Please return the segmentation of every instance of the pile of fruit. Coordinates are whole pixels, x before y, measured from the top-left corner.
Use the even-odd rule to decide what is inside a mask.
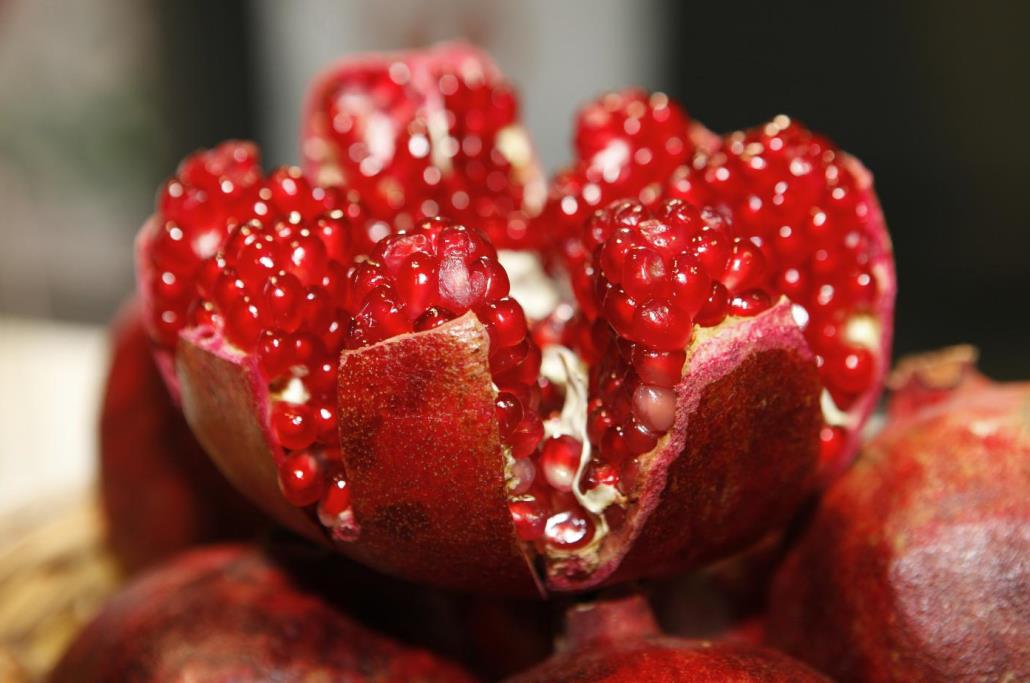
[[[975,372],[971,349],[957,348],[908,361],[892,372],[887,426],[854,458],[889,371],[895,280],[892,250],[870,173],[853,157],[785,115],[728,135],[711,132],[667,96],[634,89],[604,94],[576,116],[574,161],[547,182],[519,116],[516,92],[485,54],[450,43],[423,51],[346,59],[315,79],[306,102],[299,166],[264,171],[256,145],[233,140],[188,156],[162,188],[135,245],[139,293],[116,326],[114,358],[102,415],[102,484],[112,546],[128,570],[150,570],[115,597],[65,654],[52,681],[374,680],[379,681],[1015,681],[1030,680],[1030,387],[990,383]],[[220,539],[234,541],[167,559],[187,547]]]

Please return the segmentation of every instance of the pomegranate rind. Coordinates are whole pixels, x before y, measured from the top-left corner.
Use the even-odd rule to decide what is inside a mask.
[[[642,597],[632,597],[574,607],[567,612],[565,640],[559,641],[558,652],[549,659],[528,671],[509,679],[508,683],[568,683],[584,681],[604,681],[608,683],[651,681],[709,682],[714,681],[752,681],[756,683],[825,683],[830,680],[784,654],[759,646],[738,642],[682,639],[661,635]]]
[[[821,387],[814,359],[785,299],[753,318],[735,318],[701,332],[689,350],[683,378],[675,389],[677,402],[675,424],[652,452],[641,456],[639,483],[629,497],[631,508],[624,524],[606,538],[593,569],[576,556],[561,560],[549,571],[549,587],[559,591],[576,590],[689,568],[739,552],[784,525],[813,489],[818,462],[819,398]]]
[[[1030,384],[988,384],[981,376],[958,367],[959,372],[939,374],[928,386],[911,375],[890,402],[891,421],[865,448],[855,465],[828,490],[808,527],[778,573],[771,588],[768,640],[843,681],[1020,680],[1030,678],[1030,609],[1028,598],[1030,540]],[[959,381],[951,393],[935,381],[950,375]]]
[[[475,680],[457,666],[428,652],[403,645],[361,625],[334,603],[321,596],[269,554],[241,545],[214,546],[186,554],[146,574],[114,596],[71,645],[48,678],[53,683],[99,683],[103,681],[146,681],[150,683],[173,683],[183,681],[243,681],[328,680],[441,683],[471,683]]]
[[[505,80],[502,71],[487,53],[469,44],[457,41],[437,44],[427,49],[392,52],[369,52],[346,56],[324,68],[314,77],[307,91],[302,110],[300,138],[301,164],[306,176],[321,185],[348,185],[338,160],[341,153],[328,138],[329,125],[322,105],[332,91],[370,71],[387,71],[392,63],[402,63],[407,67],[413,92],[424,99],[414,103],[431,119],[446,111],[443,97],[433,79],[434,67],[450,67],[459,72],[470,65],[484,73],[488,80],[495,82]],[[535,150],[522,125],[517,120],[508,127],[519,130],[520,152],[525,158],[511,159],[511,182],[523,188],[520,223],[527,223],[541,212],[546,196],[546,179]],[[491,233],[490,238],[497,248],[515,248],[530,244],[535,237],[531,236],[523,225],[517,235]],[[377,216],[384,220],[390,220],[391,216]]]
[[[268,420],[269,390],[262,377],[256,356],[244,354],[226,342],[210,327],[202,326],[182,330],[176,353],[176,369],[183,413],[197,439],[230,483],[274,519],[300,534],[324,544],[327,540],[323,529],[305,510],[290,505],[279,490],[277,466],[284,456],[274,439]]]
[[[400,577],[458,589],[519,595],[538,595],[542,591],[528,557],[516,541],[514,524],[508,511],[504,456],[495,412],[495,392],[489,370],[489,335],[472,312],[430,331],[401,335],[365,348],[343,352],[339,371],[338,400],[341,448],[356,521],[361,530],[358,540],[342,545],[342,551],[369,565]]]
[[[174,405],[154,360],[139,303],[134,299],[124,304],[112,325],[112,353],[99,419],[99,484],[108,542],[123,569],[132,573],[191,545],[251,534],[260,523],[255,511],[221,476],[192,434],[178,407]]]

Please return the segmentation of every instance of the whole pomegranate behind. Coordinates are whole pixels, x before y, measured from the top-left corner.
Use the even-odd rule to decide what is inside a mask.
[[[801,683],[827,681],[824,677],[781,653],[740,642],[715,642],[674,638],[661,634],[644,600],[636,595],[626,598],[574,607],[567,612],[565,637],[559,644],[557,653],[547,661],[511,679],[509,683],[568,683],[663,681],[720,683],[732,681]]]
[[[191,545],[252,533],[260,525],[260,515],[229,486],[197,443],[178,408],[173,403],[157,369],[136,301],[125,305],[112,327],[112,355],[99,422],[101,496],[110,546],[125,569],[133,571],[149,565]]]
[[[365,628],[299,580],[288,562],[281,563],[274,555],[245,546],[220,546],[190,552],[150,572],[116,595],[66,652],[50,676],[51,683],[144,683],[231,681],[351,681],[460,683],[475,680],[457,667],[425,651],[410,648]]]
[[[896,390],[889,406],[889,426],[866,447],[857,465],[829,490],[804,535],[778,574],[772,588],[768,633],[770,641],[843,681],[1020,681],[1030,679],[1030,404],[1030,383],[990,383],[972,368],[972,349],[957,348],[904,362],[891,380]]]

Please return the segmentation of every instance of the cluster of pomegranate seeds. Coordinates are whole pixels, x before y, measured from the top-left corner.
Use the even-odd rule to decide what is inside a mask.
[[[577,161],[569,168],[559,173],[551,184],[547,203],[541,216],[542,223],[555,239],[570,241],[563,245],[566,259],[578,262],[587,256],[579,248],[578,238],[583,225],[594,211],[617,199],[637,199],[650,202],[658,197],[667,178],[680,165],[690,161],[695,148],[688,134],[690,121],[685,111],[663,93],[647,93],[636,88],[623,91],[608,93],[579,111],[576,122],[575,148]]]
[[[770,275],[761,252],[752,242],[736,235],[727,221],[709,209],[700,210],[681,199],[666,199],[647,207],[639,201],[622,200],[594,213],[584,230],[582,245],[590,255],[573,275],[577,297],[588,319],[593,321],[591,344],[601,350],[600,361],[591,368],[588,428],[593,458],[587,469],[586,488],[605,484],[627,492],[635,466],[634,458],[657,447],[658,439],[670,429],[675,417],[676,396],[673,389],[680,380],[695,326],[709,327],[719,324],[728,316],[750,317],[768,308],[773,303],[767,284]]]
[[[337,191],[310,185],[296,168],[283,168],[263,178],[257,147],[250,142],[228,141],[213,149],[196,152],[182,162],[175,177],[166,182],[158,193],[154,229],[145,248],[144,258],[148,261],[146,289],[150,298],[152,314],[149,327],[157,342],[166,348],[174,349],[181,329],[187,325],[196,296],[197,281],[202,263],[217,252],[234,226],[254,219],[266,222],[307,220],[332,209],[339,211],[338,219],[353,222],[360,221],[361,207],[340,197]]]
[[[807,312],[806,337],[818,355],[823,382],[837,407],[846,412],[874,383],[879,362],[872,339],[859,344],[848,328],[874,318],[873,306],[882,292],[870,262],[872,221],[878,220],[870,192],[861,186],[852,162],[846,162],[835,146],[782,115],[762,127],[727,135],[716,152],[698,154],[693,161],[674,172],[668,184],[667,195],[683,198],[698,206],[711,205],[732,217],[734,233],[746,237],[760,250],[772,292],[785,295]],[[831,460],[845,440],[841,428],[828,426],[822,432],[824,457]]]
[[[253,220],[234,228],[220,251],[203,264],[198,281],[199,299],[191,323],[213,325],[237,348],[255,354],[271,392],[270,425],[285,454],[279,465],[280,484],[286,499],[300,508],[320,501],[319,516],[332,520],[345,508],[349,496],[343,476],[336,422],[336,391],[338,359],[351,318],[344,308],[349,267],[356,255],[353,240],[354,226],[340,211],[330,211],[311,219],[296,211],[289,220],[265,221]]]
[[[541,200],[543,193],[529,141],[519,123],[515,92],[480,57],[470,54],[456,61],[437,62],[425,73],[426,64],[399,60],[347,72],[326,89],[321,106],[324,112],[324,133],[306,144],[306,156],[318,164],[320,181],[347,186],[358,195],[376,220],[373,237],[381,237],[388,229],[408,229],[424,218],[443,215],[484,230],[495,244],[505,247],[522,242],[527,236],[526,211]],[[541,198],[528,197],[535,191]]]
[[[297,507],[320,503],[318,511],[324,523],[336,522],[349,505],[349,492],[344,481],[336,427],[335,393],[337,360],[351,317],[342,309],[348,270],[355,256],[368,251],[367,237],[358,229],[363,220],[361,207],[334,190],[311,185],[296,167],[283,167],[263,178],[256,149],[251,143],[227,142],[213,150],[198,152],[184,160],[176,177],[166,183],[158,197],[157,225],[143,256],[149,261],[156,338],[165,348],[174,349],[181,328],[205,324],[214,328],[235,348],[256,355],[271,396],[269,421],[285,455],[279,464],[280,484],[285,497]]]

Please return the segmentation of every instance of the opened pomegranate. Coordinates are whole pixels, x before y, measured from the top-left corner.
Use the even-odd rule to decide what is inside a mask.
[[[391,228],[412,228],[421,218],[445,215],[483,230],[498,248],[525,246],[533,242],[527,222],[541,210],[546,187],[529,139],[518,118],[518,103],[513,89],[487,55],[470,46],[453,42],[417,52],[349,57],[325,70],[313,83],[306,105],[302,146],[305,170],[320,184],[342,186],[365,203],[373,222],[369,224],[374,237],[381,237]]]
[[[725,226],[716,238],[697,237],[707,267],[719,273],[726,291],[712,292],[720,307],[760,307],[782,295],[788,298],[817,358],[822,382],[821,479],[828,482],[847,465],[857,448],[858,436],[879,395],[890,354],[895,283],[891,247],[870,174],[853,158],[783,115],[751,130],[719,137],[705,131],[664,95],[631,91],[606,95],[586,107],[577,120],[576,163],[556,178],[537,228],[554,237],[588,319],[601,304],[630,315],[645,293],[607,277],[613,286],[610,304],[598,299],[587,257],[621,222],[654,219],[667,208],[644,209],[669,198],[680,198],[697,207],[710,207]],[[602,221],[590,217],[614,198],[632,199]],[[642,273],[659,264],[651,256],[637,255],[629,266]],[[596,227],[584,233],[580,226],[591,219]],[[666,266],[666,276],[684,277]]]
[[[110,546],[125,570],[137,571],[192,545],[253,533],[262,522],[253,507],[224,480],[193,436],[179,409],[174,405],[155,364],[149,339],[143,327],[139,306],[133,301],[124,306],[112,328],[112,354],[99,422],[100,490]]]
[[[740,549],[785,521],[810,489],[817,462],[820,388],[816,364],[786,300],[776,302],[755,282],[741,288],[738,268],[716,263],[712,245],[733,245],[723,219],[678,200],[663,202],[653,215],[639,205],[618,204],[585,228],[599,247],[584,264],[595,280],[595,297],[623,281],[649,295],[637,316],[593,301],[591,331],[579,357],[563,346],[537,347],[491,244],[476,231],[438,218],[378,241],[367,258],[347,259],[358,250],[360,226],[332,204],[335,195],[306,185],[287,170],[263,180],[258,170],[249,172],[258,200],[247,200],[240,219],[218,205],[236,198],[206,195],[218,220],[201,241],[160,208],[140,234],[140,282],[156,306],[149,315],[164,358],[173,354],[167,335],[181,319],[174,383],[194,432],[231,481],[280,519],[302,533],[332,542],[349,555],[396,575],[458,588],[524,594],[550,589],[575,590],[705,562]],[[179,317],[168,321],[162,311],[168,248],[183,252],[176,281],[191,283]],[[192,164],[221,174],[223,159],[253,148],[231,143],[186,160],[176,182],[189,193]],[[635,250],[623,276],[617,254],[628,236],[659,248],[641,280],[631,273]],[[303,189],[284,196],[274,192],[287,178]],[[661,282],[648,280],[663,268],[674,274]],[[541,373],[551,398],[541,402]]]
[[[747,164],[772,170],[749,176],[777,208],[796,193],[808,209],[842,189],[853,193],[828,209],[833,229],[788,244],[805,259],[802,270],[832,251],[843,273],[861,270],[866,289],[848,290],[848,306],[822,309],[778,279],[783,266],[761,221],[737,219],[738,205],[712,194],[703,207],[683,183],[681,170],[716,163],[714,150],[737,149],[694,125],[668,99],[628,92],[584,119],[577,145],[591,160],[613,145],[632,150],[626,178],[610,188],[613,197],[655,172],[647,186],[666,190],[608,204],[570,235],[541,222],[536,229],[561,235],[579,310],[567,304],[533,334],[492,244],[475,226],[433,217],[372,243],[366,217],[382,209],[357,179],[342,173],[343,187],[322,190],[288,169],[263,177],[252,146],[235,142],[188,158],[160,195],[157,214],[142,228],[138,275],[162,363],[196,435],[231,481],[282,522],[387,573],[454,588],[514,594],[582,589],[703,564],[741,550],[783,525],[818,480],[835,466],[877,393],[893,292],[889,247],[867,175],[853,161],[781,118],[761,130],[768,155],[749,142]],[[390,81],[381,90],[392,93],[418,74],[469,62],[467,52],[443,50],[400,58],[358,60],[316,86],[315,103],[331,81],[350,94],[362,64]],[[358,97],[365,120],[339,114],[359,129],[390,109],[367,93]]]
[[[1013,681],[1030,679],[1030,496],[1030,384],[989,382],[972,367],[974,354],[967,346],[905,361],[891,378],[894,390],[886,428],[866,447],[854,467],[829,489],[806,532],[776,577],[771,595],[768,634],[771,641],[842,681]]]
[[[638,596],[624,598],[573,607],[567,612],[564,638],[559,640],[557,653],[539,665],[510,679],[510,683],[611,683],[636,681],[725,682],[736,681],[805,683],[829,680],[777,651],[738,642],[715,642],[674,638],[660,633],[645,601]]]
[[[332,680],[458,683],[475,680],[455,666],[425,651],[410,648],[361,626],[334,603],[328,602],[270,555],[244,546],[222,546],[193,551],[148,573],[114,596],[71,645],[50,675],[53,683],[212,681]]]

